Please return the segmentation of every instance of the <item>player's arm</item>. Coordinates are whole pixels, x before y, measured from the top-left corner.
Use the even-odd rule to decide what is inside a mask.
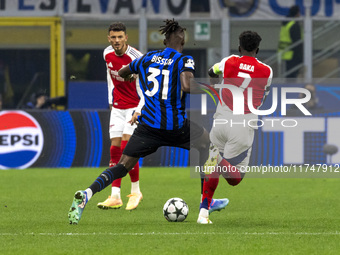
[[[212,66],[208,71],[208,74],[210,78],[210,85],[214,87],[215,84],[219,84],[220,82],[219,76],[223,74],[223,72],[225,62],[223,58],[222,62],[217,63]]]
[[[136,90],[138,95],[140,99],[138,106],[137,106],[135,111],[140,114],[141,112],[141,110],[144,105],[145,101],[143,93],[140,87],[140,84],[139,79],[137,76],[136,83]]]
[[[201,90],[199,89],[200,85],[194,80],[195,64],[194,59],[190,56],[184,56],[180,61],[178,65],[180,72],[180,76],[181,88],[183,92],[190,93],[201,93]]]
[[[131,125],[140,123],[138,121],[138,117],[142,114],[140,113],[135,111],[133,114],[133,115],[130,121],[129,122]]]
[[[113,98],[113,92],[114,86],[111,75],[110,74],[110,70],[107,64],[106,60],[106,56],[108,52],[106,47],[106,49],[103,52],[103,58],[106,64],[107,72],[107,79],[108,97],[108,102],[110,110],[110,111],[112,110]]]
[[[190,71],[183,71],[180,75],[181,87],[182,91],[188,93],[192,92],[191,91],[191,80],[193,80],[194,76],[192,72]]]
[[[193,73],[189,71],[190,72],[187,71],[183,72],[182,72],[180,76],[181,83],[181,87],[182,91],[187,93],[194,94],[201,94],[206,92],[204,92],[207,88],[207,84],[200,83],[195,81]]]
[[[130,69],[129,65],[122,67],[118,72],[119,76],[123,78],[126,81],[132,82],[133,81],[137,78],[136,77],[132,71]]]
[[[270,92],[270,89],[272,81],[273,73],[272,68],[268,66],[269,74],[268,81],[267,79],[267,84],[266,84],[264,89],[265,91],[264,95],[261,106],[264,103],[267,97]]]
[[[136,82],[136,87],[137,93],[140,99],[139,103],[135,110],[131,119],[129,122],[132,125],[136,123],[137,125],[138,123],[138,118],[141,114],[141,111],[144,105],[145,101],[143,93],[140,87],[139,79],[137,77]]]
[[[220,64],[221,63],[217,63],[213,65],[208,71],[208,73],[209,77],[214,78],[218,78],[221,73],[222,75],[222,70],[221,72],[219,68]]]
[[[114,86],[110,73],[109,68],[107,68],[107,79],[108,95],[108,101],[110,109],[111,111],[112,109],[113,99],[113,95],[112,95],[114,87]]]

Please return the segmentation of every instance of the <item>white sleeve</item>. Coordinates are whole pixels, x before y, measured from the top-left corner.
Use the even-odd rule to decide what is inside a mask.
[[[139,77],[138,79],[137,77],[136,82],[136,89],[140,99],[138,106],[137,106],[135,111],[139,113],[141,113],[141,110],[144,105],[145,101],[143,93],[140,87]]]
[[[265,65],[269,68],[270,72],[267,82],[267,83],[264,88],[265,91],[264,94],[261,104],[256,108],[260,108],[263,104],[267,97],[270,91],[270,87],[272,82],[273,72],[271,67],[267,65]]]
[[[224,72],[225,63],[227,59],[228,58],[225,58],[223,59],[219,62],[214,64],[212,67],[214,73],[218,75],[223,74]]]
[[[140,87],[140,84],[139,79],[137,76],[136,83],[136,90],[138,95],[140,99],[138,106],[137,106],[135,111],[139,113],[141,113],[141,110],[144,105],[144,101],[145,102],[143,93]],[[132,61],[144,55],[141,52],[134,48],[130,46],[129,46],[127,51],[127,55],[132,59]]]
[[[108,96],[108,101],[109,105],[113,105],[112,99],[113,100],[112,92],[114,88],[114,86],[111,75],[110,74],[110,70],[107,65],[108,65],[106,61],[106,55],[110,53],[110,52],[114,52],[112,46],[108,46],[108,47],[104,49],[103,54],[103,58],[106,65],[107,71],[107,78]]]
[[[269,94],[270,88],[272,82],[273,72],[271,67],[269,65],[268,67],[270,71],[269,77],[268,78],[267,83],[265,87],[265,97]]]
[[[112,99],[113,100],[112,92],[114,88],[114,83],[113,85],[112,79],[110,74],[110,70],[107,66],[107,78],[108,94],[108,101],[109,105],[113,105]]]
[[[230,58],[233,57],[240,57],[237,55],[231,55],[229,56],[224,58],[218,63],[217,63],[213,66],[214,70],[214,73],[217,74],[224,74],[225,69],[224,71],[226,61]]]

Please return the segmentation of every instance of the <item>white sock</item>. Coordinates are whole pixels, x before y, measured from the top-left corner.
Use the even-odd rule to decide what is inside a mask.
[[[201,208],[199,213],[199,217],[209,218],[209,210],[205,209],[206,208]]]
[[[139,181],[135,181],[137,182],[131,182],[131,193],[135,193],[139,194],[140,192]]]
[[[88,187],[85,191],[87,194],[87,200],[89,201],[91,198],[93,194],[92,190],[89,188]]]
[[[112,186],[111,197],[115,198],[116,199],[121,199],[121,196],[120,191],[121,191],[120,187],[116,187]]]

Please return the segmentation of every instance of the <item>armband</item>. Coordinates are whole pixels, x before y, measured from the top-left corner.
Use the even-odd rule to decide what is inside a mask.
[[[211,67],[208,71],[208,75],[213,78],[218,78],[219,76],[219,75],[214,73],[213,67]]]

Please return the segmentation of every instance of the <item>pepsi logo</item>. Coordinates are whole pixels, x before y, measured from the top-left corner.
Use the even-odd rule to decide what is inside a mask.
[[[5,169],[14,168],[23,169],[32,165],[40,156],[44,142],[43,132],[39,124],[32,116],[25,112],[21,111],[0,111],[0,169]]]

